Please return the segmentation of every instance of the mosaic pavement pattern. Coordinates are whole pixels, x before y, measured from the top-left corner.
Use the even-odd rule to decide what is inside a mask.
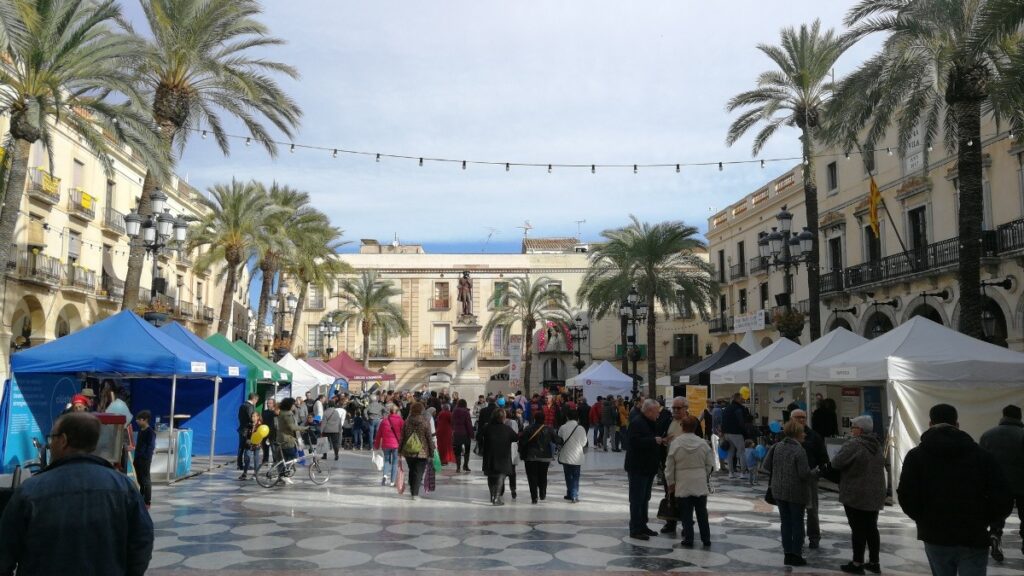
[[[458,475],[446,468],[437,477],[438,490],[414,501],[380,484],[380,477],[371,468],[366,454],[345,453],[327,485],[316,487],[300,471],[295,484],[265,490],[252,481],[240,482],[234,469],[224,468],[169,486],[155,486],[151,512],[156,528],[155,552],[148,574],[188,574],[218,571],[224,576],[232,574],[387,573],[413,569],[464,572],[483,570],[523,570],[572,573],[600,571],[673,571],[735,573],[838,573],[838,566],[850,559],[849,527],[834,494],[823,493],[821,516],[823,535],[820,550],[805,550],[808,567],[785,570],[779,539],[777,511],[761,501],[765,483],[755,487],[720,477],[709,503],[713,544],[710,549],[680,547],[680,537],[658,536],[642,542],[627,535],[626,477],[621,471],[621,454],[591,454],[581,481],[581,502],[574,505],[564,500],[564,483],[560,466],[551,465],[549,500],[532,506],[523,470],[519,471],[517,501],[506,495],[504,508],[490,506],[485,479],[479,472]],[[930,574],[921,542],[916,540],[913,524],[896,508],[888,507],[879,519],[882,547],[881,563],[885,574]],[[1010,520],[1004,542],[1007,559],[1003,564],[990,563],[989,575],[1024,576],[1024,564],[1016,519]],[[652,517],[651,529],[659,530],[663,524]]]

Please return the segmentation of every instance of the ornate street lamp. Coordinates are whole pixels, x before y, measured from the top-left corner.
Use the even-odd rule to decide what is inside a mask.
[[[159,269],[157,262],[157,257],[163,249],[173,244],[179,247],[185,242],[188,226],[188,221],[184,216],[174,217],[166,206],[168,196],[158,189],[152,192],[150,196],[152,213],[144,219],[134,208],[125,216],[126,232],[132,242],[141,242],[145,250],[152,258],[151,301],[156,298]]]
[[[784,275],[784,292],[786,296],[786,311],[788,315],[792,310],[793,276],[793,268],[797,268],[802,264],[812,266],[817,264],[810,261],[816,239],[807,227],[803,227],[801,232],[797,233],[792,230],[793,215],[784,205],[776,216],[778,227],[772,227],[770,232],[761,232],[758,236],[758,252],[764,261],[766,270],[770,273],[772,268],[783,269]]]
[[[648,304],[641,301],[636,287],[632,286],[626,298],[620,306],[620,316],[626,319],[630,324],[631,331],[627,336],[627,343],[628,349],[627,356],[632,364],[632,377],[633,381],[632,394],[634,401],[638,396],[638,386],[637,363],[640,356],[640,351],[637,345],[637,323],[646,321],[648,311]]]

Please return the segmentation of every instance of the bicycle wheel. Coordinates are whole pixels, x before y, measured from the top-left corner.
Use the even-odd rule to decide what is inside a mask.
[[[257,467],[255,474],[255,478],[257,482],[261,487],[268,488],[273,487],[279,481],[280,475],[280,466],[277,464],[271,464],[264,462]]]
[[[329,466],[325,460],[318,458],[313,458],[309,465],[309,477],[312,482],[317,485],[321,485],[327,482],[330,477],[330,470]]]

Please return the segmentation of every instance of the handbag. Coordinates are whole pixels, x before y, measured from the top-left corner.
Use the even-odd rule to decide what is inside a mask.
[[[371,455],[371,461],[373,465],[378,472],[382,471],[383,469],[384,460],[382,452],[374,450]]]
[[[442,465],[440,460],[439,453],[436,449],[433,453],[433,458],[432,463],[434,471],[438,472],[442,469]]]
[[[768,486],[764,498],[765,502],[771,505],[776,505],[777,503],[771,487],[772,479],[774,472],[774,452],[775,446],[773,446],[766,458],[766,462],[770,456],[772,460],[769,473]]]
[[[661,499],[658,507],[657,518],[666,521],[675,521],[679,519],[674,505],[674,497],[666,496]]]

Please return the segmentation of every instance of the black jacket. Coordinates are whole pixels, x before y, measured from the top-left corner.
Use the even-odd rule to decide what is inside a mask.
[[[497,407],[495,403],[491,402],[479,410],[477,422],[477,431],[479,437],[490,421],[493,414]]]
[[[746,418],[750,411],[744,406],[736,402],[731,402],[723,411],[723,422],[722,426],[724,434],[733,434],[744,435],[745,431]]]
[[[981,549],[989,547],[989,525],[1008,516],[1011,509],[1008,489],[997,463],[991,455],[979,447],[968,434],[952,426],[940,425],[931,428],[922,434],[920,445],[912,449],[905,458],[897,491],[899,502],[905,513],[917,523],[918,539],[931,544],[946,546],[962,546]]]
[[[810,427],[805,427],[805,439],[802,444],[807,454],[809,468],[814,469],[820,466],[828,467],[830,463],[830,459],[827,450],[824,438]]]
[[[250,428],[252,420],[251,419],[256,408],[250,402],[246,401],[240,405],[237,416],[238,420],[238,424],[237,431],[241,434]]]
[[[512,460],[512,445],[517,439],[516,433],[502,422],[494,421],[483,427],[481,435],[482,459],[482,470],[487,475],[510,474],[514,471]]]
[[[641,414],[630,421],[624,468],[627,472],[639,474],[655,475],[659,469],[661,448],[656,442],[655,423]]]
[[[533,424],[521,433],[518,440],[520,456],[523,461],[551,461],[554,456],[552,452],[552,445],[556,438],[556,433],[552,428],[543,424]]]
[[[581,400],[577,405],[577,414],[575,419],[584,429],[588,429],[590,425],[589,418],[591,407],[585,400]]]
[[[838,435],[838,426],[835,412],[825,407],[820,407],[813,411],[811,418],[811,427],[824,437],[833,437]]]

